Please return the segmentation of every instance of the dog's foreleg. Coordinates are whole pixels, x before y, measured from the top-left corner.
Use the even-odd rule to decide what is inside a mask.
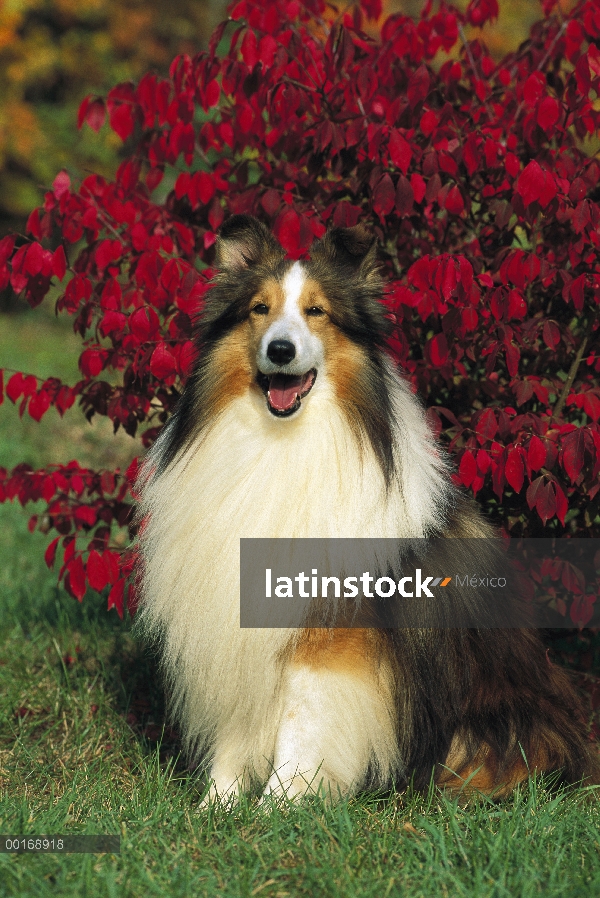
[[[273,770],[263,795],[285,795],[291,799],[307,794],[319,793],[334,801],[356,791],[365,781],[369,772],[380,785],[388,780],[396,764],[396,741],[390,697],[385,687],[371,670],[355,672],[324,667],[291,664],[286,673],[282,715],[276,740]]]

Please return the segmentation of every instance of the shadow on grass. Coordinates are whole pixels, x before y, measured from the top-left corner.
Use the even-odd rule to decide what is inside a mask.
[[[25,640],[33,639],[41,630],[60,644],[62,666],[72,688],[78,679],[85,680],[96,669],[101,676],[104,690],[114,711],[125,721],[139,744],[144,755],[159,753],[161,764],[173,763],[179,772],[189,771],[182,754],[180,736],[170,721],[157,653],[135,634],[131,619],[120,619],[114,610],[107,611],[107,597],[88,592],[80,604],[55,585],[54,575],[50,575],[35,591],[20,586],[2,596],[2,630],[19,628]]]

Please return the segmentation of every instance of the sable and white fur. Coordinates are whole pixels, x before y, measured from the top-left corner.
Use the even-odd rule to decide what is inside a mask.
[[[593,765],[566,678],[546,663],[538,639],[526,632],[329,630],[240,629],[239,539],[245,537],[419,537],[435,534],[485,536],[491,531],[451,486],[447,465],[426,424],[424,410],[384,353],[386,322],[378,299],[381,290],[372,241],[361,229],[336,229],[315,246],[308,262],[289,262],[265,226],[247,216],[236,216],[224,226],[218,244],[219,277],[208,297],[198,336],[200,357],[176,412],[151,451],[140,479],[142,623],[149,635],[160,637],[165,671],[188,751],[211,761],[212,794],[224,801],[249,788],[295,796],[321,789],[336,798],[366,786],[383,787],[393,782],[425,784],[433,771],[438,781],[457,788],[468,778],[480,789],[505,791],[527,775],[520,749],[526,751],[530,768],[565,768],[571,781],[591,772]],[[293,360],[269,358],[275,340],[294,344]],[[306,394],[289,405],[295,377]]]

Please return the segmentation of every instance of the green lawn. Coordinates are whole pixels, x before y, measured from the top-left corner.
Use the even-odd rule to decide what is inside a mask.
[[[507,801],[494,804],[482,798],[463,806],[432,789],[429,795],[361,797],[330,809],[315,799],[305,805],[261,810],[251,801],[234,812],[198,810],[203,780],[183,767],[169,732],[162,747],[155,739],[164,720],[153,660],[138,647],[125,626],[88,598],[81,607],[56,591],[41,575],[37,582],[4,589],[0,654],[0,830],[4,833],[121,833],[121,855],[11,856],[0,854],[0,895],[121,896],[161,895],[270,896],[522,896],[591,896],[600,892],[600,804],[578,793],[555,795],[533,782]]]
[[[89,595],[80,606],[56,586],[55,573],[46,571],[42,556],[48,537],[27,531],[27,517],[19,507],[0,505],[0,834],[116,833],[121,835],[121,855],[76,855],[0,856],[0,896],[206,896],[402,896],[593,896],[600,893],[600,804],[584,791],[554,793],[533,781],[498,805],[482,798],[463,805],[432,789],[428,795],[362,796],[330,809],[314,799],[304,805],[259,809],[255,802],[244,803],[234,812],[198,810],[203,788],[201,772],[190,772],[179,757],[177,736],[167,727],[155,659],[135,641],[129,625],[105,610],[104,600]],[[125,464],[138,447],[128,437],[112,440],[109,429],[79,423],[76,409],[62,423],[52,410],[40,425],[21,420],[8,401],[0,409],[0,464],[10,465],[24,459],[35,465],[75,456],[92,464]],[[77,340],[43,312],[0,319],[0,365],[76,379]]]

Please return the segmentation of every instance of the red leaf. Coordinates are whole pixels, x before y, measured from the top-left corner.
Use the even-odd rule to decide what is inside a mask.
[[[79,361],[79,366],[83,374],[88,377],[95,377],[103,370],[105,357],[105,353],[99,350],[87,349],[81,355]]]
[[[565,517],[568,510],[568,503],[565,495],[558,483],[554,483],[556,498],[556,514],[563,526],[565,522]]]
[[[558,193],[558,189],[555,178],[551,172],[545,170],[544,175],[544,186],[540,192],[539,201],[541,206],[545,209],[551,201]]]
[[[540,476],[529,485],[526,494],[526,498],[529,508],[532,509],[536,506],[541,491],[544,487],[544,476]]]
[[[421,65],[414,73],[411,77],[407,89],[407,95],[411,109],[413,109],[426,98],[429,92],[430,84],[430,76],[428,70],[425,65]]]
[[[537,471],[545,465],[547,455],[545,446],[541,439],[535,435],[533,435],[530,441],[528,449],[528,464],[532,471]]]
[[[61,197],[69,192],[70,186],[70,178],[67,172],[63,170],[55,177],[53,184],[53,192],[57,199],[61,199]]]
[[[75,390],[66,386],[62,386],[59,391],[54,401],[55,406],[61,416],[62,417],[67,410],[75,403]]]
[[[415,201],[418,203],[422,202],[426,192],[426,184],[422,176],[416,172],[411,175],[410,182],[414,195]]]
[[[574,229],[577,234],[581,234],[586,227],[591,223],[591,216],[589,200],[585,199],[578,203],[574,212],[572,220]]]
[[[360,6],[364,9],[369,20],[376,21],[381,16],[383,8],[382,0],[361,0]]]
[[[109,310],[104,313],[99,325],[100,330],[103,336],[105,336],[116,331],[121,332],[125,325],[127,319],[124,313],[111,310]]]
[[[95,132],[98,132],[104,123],[106,115],[106,111],[104,101],[100,98],[93,98],[89,94],[82,102],[79,109],[77,124],[80,129],[85,121]]]
[[[57,537],[53,539],[46,549],[44,556],[45,564],[50,568],[52,568],[54,564],[56,556],[58,544],[61,537]]]
[[[505,474],[507,482],[511,485],[518,494],[523,486],[524,474],[524,466],[520,448],[514,448],[508,451],[508,456],[505,467]]]
[[[401,175],[397,185],[395,199],[396,210],[401,217],[409,214],[413,211],[414,197],[413,189],[407,178]]]
[[[24,387],[24,377],[22,373],[18,372],[10,377],[6,387],[6,394],[13,403],[16,403],[17,399],[22,395]]]
[[[137,457],[132,460],[125,473],[125,477],[131,489],[134,487],[140,468],[140,464]]]
[[[526,207],[539,198],[545,186],[545,180],[544,173],[538,163],[533,159],[525,168],[518,179],[516,187],[517,192],[521,195]]]
[[[559,116],[559,106],[558,102],[555,98],[547,96],[541,102],[537,111],[537,123],[546,131],[551,130],[558,120]]]
[[[261,199],[261,204],[266,213],[272,218],[279,211],[282,201],[281,193],[273,188],[266,190]]]
[[[520,359],[520,351],[517,346],[512,343],[505,345],[505,353],[507,368],[511,377],[516,377]]]
[[[391,134],[389,140],[389,152],[392,163],[406,175],[412,158],[412,149],[410,145],[398,131],[394,130]]]
[[[570,607],[570,615],[571,619],[575,625],[581,628],[585,627],[592,618],[594,611],[594,603],[596,599],[596,595],[587,595],[585,596],[575,596]]]
[[[63,246],[59,245],[53,254],[52,265],[53,274],[60,280],[64,278],[66,271],[66,258]]]
[[[553,320],[548,320],[544,322],[543,331],[543,339],[546,345],[551,349],[555,350],[560,341],[560,330],[557,324]]]
[[[81,556],[77,555],[68,565],[68,571],[65,583],[68,592],[81,603],[86,591],[86,579],[84,565]]]
[[[206,206],[214,196],[216,188],[214,178],[206,172],[199,172],[196,176],[195,180],[197,185],[198,196],[201,202]]]
[[[464,201],[461,192],[457,186],[453,186],[448,193],[444,205],[445,209],[452,214],[459,215],[464,211]]]
[[[480,163],[480,157],[478,147],[477,135],[471,132],[468,135],[463,148],[463,159],[469,175],[472,175],[477,169]]]
[[[75,511],[74,517],[77,522],[87,527],[91,527],[95,525],[97,521],[97,511],[91,506],[83,504],[78,506]]]
[[[109,104],[109,118],[110,126],[124,142],[132,133],[134,128],[134,120],[131,106],[128,102],[118,104]]]
[[[108,583],[112,585],[117,582],[120,574],[120,557],[117,553],[109,551],[105,551],[102,557],[108,574]]]
[[[136,336],[142,342],[147,341],[158,332],[159,320],[155,311],[149,307],[143,307],[135,311],[129,318],[129,326],[130,332]]]
[[[153,375],[161,381],[177,373],[177,365],[175,357],[164,343],[160,343],[154,350],[150,360],[150,369]]]
[[[298,252],[300,240],[300,220],[297,212],[293,209],[287,209],[278,219],[275,225],[275,232],[284,249],[289,253],[294,254]]]
[[[87,95],[81,103],[78,111],[77,124],[78,130],[82,127],[91,99],[91,95]]]
[[[553,517],[556,511],[556,496],[553,482],[549,482],[537,491],[536,502],[536,508],[540,517],[544,524]]]
[[[221,88],[217,81],[214,78],[206,87],[204,94],[204,100],[207,108],[211,108],[217,105],[219,101]]]
[[[108,584],[109,580],[109,576],[107,568],[103,558],[97,551],[93,550],[90,554],[87,563],[86,568],[89,584],[96,591],[101,592]]]
[[[485,440],[490,440],[494,438],[498,428],[498,423],[494,411],[491,409],[485,409],[479,417],[477,424],[477,432]]]
[[[389,213],[393,210],[395,203],[395,192],[393,183],[390,175],[386,173],[379,181],[373,193],[372,204],[373,210],[379,217],[382,222]]]
[[[600,398],[597,394],[590,391],[584,394],[583,399],[583,408],[586,413],[596,424],[600,418]]]
[[[584,463],[585,443],[585,432],[583,428],[579,428],[564,436],[562,440],[562,461],[565,471],[573,483],[577,480],[581,472]]]
[[[497,0],[471,0],[466,10],[466,14],[468,22],[476,27],[481,27],[489,20],[493,20],[497,18],[499,13],[499,9]]]
[[[44,251],[42,247],[39,243],[35,242],[28,247],[25,258],[23,269],[26,273],[33,275],[39,274],[42,269],[44,261]]]
[[[106,110],[104,102],[100,97],[90,103],[86,115],[86,123],[91,127],[93,131],[98,132],[104,124],[106,117]]]
[[[273,65],[274,58],[278,48],[278,45],[275,39],[270,35],[264,35],[259,42],[258,53],[259,58],[265,68],[268,68]]]
[[[441,333],[434,336],[427,345],[426,349],[432,364],[436,367],[440,367],[447,363],[449,356],[449,351],[446,336],[442,333]]]
[[[581,312],[583,310],[584,300],[584,291],[586,279],[586,275],[583,274],[573,280],[568,289],[569,294],[577,311]]]
[[[424,135],[427,136],[431,135],[433,131],[436,127],[438,122],[438,117],[431,109],[423,114],[420,120],[420,128]]]
[[[115,608],[120,618],[123,618],[123,606],[125,581],[121,578],[111,589],[108,598],[108,610]]]
[[[462,456],[459,468],[459,476],[464,486],[469,487],[477,475],[477,464],[475,458],[470,450],[467,450]]]
[[[542,95],[544,87],[544,79],[540,72],[535,72],[526,79],[523,89],[523,98],[526,104],[531,108],[535,106],[535,105]]]
[[[258,61],[258,51],[256,34],[251,29],[247,29],[241,46],[241,55],[248,68],[253,69]]]
[[[582,571],[566,560],[561,563],[561,571],[560,580],[566,589],[579,595],[583,594],[585,587],[585,577]]]
[[[46,391],[42,389],[35,393],[31,398],[28,407],[28,412],[33,419],[39,422],[50,406],[50,397]]]
[[[521,294],[516,290],[511,290],[508,299],[508,319],[515,318],[521,320],[527,315],[527,305]]]

